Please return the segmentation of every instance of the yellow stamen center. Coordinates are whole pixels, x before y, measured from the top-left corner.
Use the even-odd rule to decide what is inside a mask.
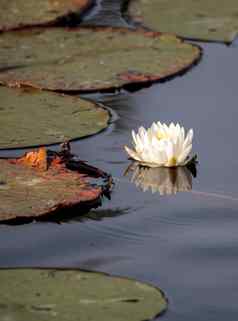
[[[170,162],[168,162],[170,167],[176,166],[177,162],[177,161],[176,157],[172,157],[169,161]]]

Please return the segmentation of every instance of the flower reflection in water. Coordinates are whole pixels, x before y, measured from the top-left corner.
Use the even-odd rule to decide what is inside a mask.
[[[131,174],[130,181],[133,183],[144,192],[149,190],[153,193],[159,192],[161,196],[162,195],[166,195],[175,194],[178,192],[186,192],[191,191],[192,187],[192,177],[196,175],[196,167],[195,171],[188,167],[181,167],[167,168],[163,167],[159,168],[154,168],[144,167],[135,162],[134,162],[126,169],[125,175]]]

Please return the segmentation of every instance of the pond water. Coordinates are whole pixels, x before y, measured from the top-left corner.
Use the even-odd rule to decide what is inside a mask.
[[[73,152],[93,164],[112,174],[116,183],[110,200],[104,200],[102,207],[92,211],[90,215],[98,214],[98,219],[75,219],[69,222],[60,224],[48,223],[34,223],[18,226],[0,226],[0,267],[30,266],[77,267],[108,272],[113,274],[131,277],[160,286],[164,291],[169,300],[169,309],[162,319],[168,321],[237,320],[238,312],[237,302],[238,282],[238,185],[238,154],[237,147],[238,127],[238,103],[237,94],[238,72],[237,61],[238,49],[235,45],[230,47],[220,44],[200,44],[204,52],[201,62],[184,75],[168,82],[157,84],[133,93],[122,91],[113,95],[91,95],[90,99],[95,99],[102,102],[113,110],[116,116],[109,128],[101,134],[76,142],[72,143]],[[195,134],[193,151],[198,154],[199,161],[197,178],[193,179],[192,191],[163,196],[149,191],[144,192],[130,181],[130,177],[123,174],[129,163],[122,146],[131,142],[131,129],[137,129],[141,125],[148,126],[156,119],[163,121],[181,122],[187,128],[193,127]],[[18,155],[19,151],[6,152],[2,151],[0,155]]]

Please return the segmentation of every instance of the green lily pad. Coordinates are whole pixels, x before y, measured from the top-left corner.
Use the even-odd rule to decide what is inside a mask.
[[[0,86],[0,149],[16,148],[39,145],[46,145],[83,137],[96,133],[107,127],[109,119],[109,115],[106,110],[90,102],[83,100],[78,97],[74,97],[37,90],[15,89]]]
[[[91,91],[112,88],[117,88],[127,84],[153,81],[165,78],[187,69],[200,58],[200,49],[196,46],[184,42],[175,36],[151,32],[110,29],[74,29],[52,28],[47,30],[22,31],[5,33],[0,36],[0,82],[12,86],[28,85],[43,89],[71,91],[76,90]]]
[[[10,222],[10,220],[27,221],[34,219],[46,218],[52,219],[59,216],[64,212],[70,218],[70,209],[77,209],[78,214],[80,214],[80,206],[85,205],[93,207],[100,204],[100,198],[106,191],[110,189],[110,176],[104,172],[87,164],[82,161],[74,159],[72,155],[65,151],[58,153],[41,148],[39,150],[26,153],[24,156],[16,159],[0,159],[0,222]]]
[[[1,0],[0,7],[0,31],[3,31],[22,27],[38,25],[37,26],[56,22],[60,18],[69,16],[71,14],[80,15],[92,4],[92,0],[27,0]]]
[[[232,42],[238,33],[238,7],[237,0],[218,1],[216,0],[179,0],[175,1],[167,0],[131,0],[129,7],[129,15],[136,21],[141,22],[147,27],[153,30],[157,30],[161,32],[165,32],[174,33],[185,38],[199,40],[225,42],[228,43]]]
[[[0,270],[1,295],[0,293],[0,308],[1,320],[34,321],[48,321],[53,319],[59,321],[95,321],[99,320],[112,321],[134,321],[149,320],[166,310],[167,302],[162,293],[158,288],[133,280],[118,277],[114,277],[99,273],[74,270],[32,269],[10,269],[10,270]]]

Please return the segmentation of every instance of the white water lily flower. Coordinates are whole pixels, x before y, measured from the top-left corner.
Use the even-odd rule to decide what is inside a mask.
[[[168,127],[168,125],[157,122],[158,123],[153,123],[151,127],[146,130],[144,127],[140,127],[137,134],[132,130],[133,144],[135,149],[133,150],[125,146],[125,149],[131,158],[137,161],[141,164],[145,166],[154,167],[171,167],[182,166],[186,165],[190,161],[189,156],[192,149],[193,130],[191,128],[186,135],[184,127],[183,127],[178,124],[171,123]]]

